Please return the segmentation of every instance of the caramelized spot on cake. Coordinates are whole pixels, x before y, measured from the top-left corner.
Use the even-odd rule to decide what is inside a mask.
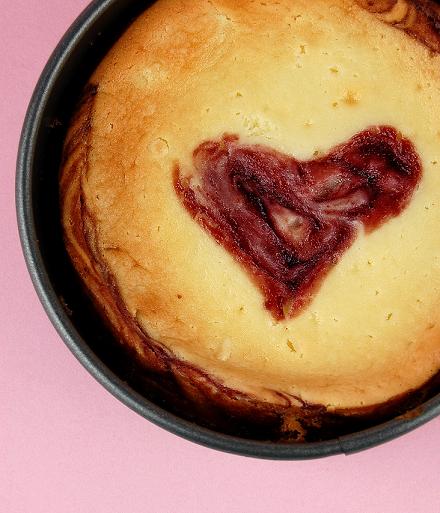
[[[361,7],[375,15],[382,21],[403,31],[423,44],[436,53],[440,53],[440,5],[436,2],[432,0],[356,0]]]

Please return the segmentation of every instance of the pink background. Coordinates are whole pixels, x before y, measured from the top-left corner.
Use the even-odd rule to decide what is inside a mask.
[[[440,511],[440,418],[398,440],[360,454],[306,462],[280,462],[260,461],[224,454],[195,445],[157,428],[122,405],[91,378],[65,347],[47,319],[37,299],[26,271],[18,241],[14,208],[14,169],[19,134],[26,107],[36,80],[47,58],[64,31],[86,4],[88,0],[1,0],[0,31],[0,148],[1,161],[0,188],[0,342],[0,511],[6,513],[134,513],[263,512],[388,513],[436,513]]]

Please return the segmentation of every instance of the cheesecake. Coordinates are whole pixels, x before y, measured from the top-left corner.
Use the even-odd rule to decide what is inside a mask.
[[[431,0],[286,0],[258,2],[250,0],[159,0],[134,21],[101,62],[86,86],[67,133],[60,177],[61,212],[67,252],[100,314],[135,361],[147,389],[155,389],[173,412],[222,432],[290,442],[327,439],[401,414],[434,392],[440,367],[440,138],[440,8]]]

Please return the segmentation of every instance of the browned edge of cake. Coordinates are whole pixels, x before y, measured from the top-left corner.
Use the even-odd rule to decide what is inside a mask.
[[[403,31],[424,45],[434,53],[440,53],[440,4],[434,0],[356,0],[357,4],[374,15],[383,22]]]

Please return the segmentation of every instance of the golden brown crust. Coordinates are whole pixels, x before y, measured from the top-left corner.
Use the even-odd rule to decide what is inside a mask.
[[[157,189],[158,209],[167,196],[161,196],[163,186],[160,176],[173,151],[172,140],[161,136],[161,129],[172,117],[160,117],[163,108],[178,109],[171,101],[176,97],[167,88],[176,88],[176,80],[183,77],[191,84],[196,69],[200,71],[203,80],[205,71],[219,62],[235,43],[230,21],[249,25],[242,32],[249,38],[249,28],[254,23],[264,27],[266,15],[244,2],[239,5],[229,2],[204,3],[163,1],[158,3],[127,35],[95,74],[93,85],[88,86],[66,141],[61,182],[61,196],[67,249],[77,270],[103,316],[107,319],[118,339],[136,354],[146,372],[141,377],[178,413],[225,432],[265,438],[294,440],[331,437],[371,423],[403,410],[413,403],[417,393],[405,384],[400,393],[389,394],[384,401],[360,403],[346,407],[307,400],[302,393],[273,386],[270,377],[264,395],[259,388],[243,388],[211,371],[211,357],[206,359],[207,366],[199,365],[203,357],[190,358],[191,351],[201,351],[186,334],[191,332],[177,316],[184,316],[187,310],[176,313],[182,295],[191,298],[192,290],[186,289],[176,295],[171,284],[154,282],[154,274],[159,282],[169,276],[164,270],[170,256],[148,235],[143,244],[151,244],[151,259],[123,243],[125,232],[138,235],[139,224],[125,224],[127,219],[120,208],[131,208],[129,201],[139,206],[138,198],[129,197],[142,181]],[[193,31],[171,49],[161,39],[164,22],[172,15],[177,19],[183,7],[187,17],[193,19]],[[181,353],[169,343],[168,331],[175,337],[182,336],[188,343],[188,353]],[[289,9],[290,2],[281,2],[278,8],[269,2],[268,9],[274,9],[277,24],[286,19],[279,9]],[[229,356],[225,343],[216,354],[221,366]],[[141,159],[152,175],[138,178],[144,171],[129,157]],[[262,128],[245,119],[244,123],[252,137]],[[158,213],[147,213],[143,219],[153,227]],[[183,105],[181,112],[176,113],[176,120],[184,122],[188,106]],[[146,47],[155,52],[156,63],[143,56]],[[198,345],[206,334],[201,328],[194,332]],[[173,329],[161,329],[156,319],[163,318]],[[419,371],[425,382],[435,373],[437,367],[430,372]],[[172,34],[180,25],[171,21],[168,29]],[[206,43],[206,28],[211,28],[212,38]],[[344,8],[351,8],[349,2],[334,2]],[[125,91],[125,100],[120,102],[116,94]],[[118,233],[113,241],[108,237],[109,230]],[[137,274],[142,278],[130,281],[125,278]],[[195,244],[205,244],[205,237],[201,235]],[[148,39],[155,28],[158,40]],[[182,84],[183,93],[188,95],[189,85]],[[146,84],[139,85],[139,76],[146,77]],[[426,348],[437,346],[427,338]],[[414,354],[414,358],[426,350],[421,347]],[[133,123],[133,130],[127,130],[127,123]],[[196,315],[187,322],[199,322]],[[304,10],[304,2],[294,5]],[[140,104],[147,114],[139,114]],[[423,393],[433,389],[431,382]],[[170,54],[176,61],[169,65]],[[106,228],[107,217],[113,220]],[[109,126],[106,137],[105,122]]]

